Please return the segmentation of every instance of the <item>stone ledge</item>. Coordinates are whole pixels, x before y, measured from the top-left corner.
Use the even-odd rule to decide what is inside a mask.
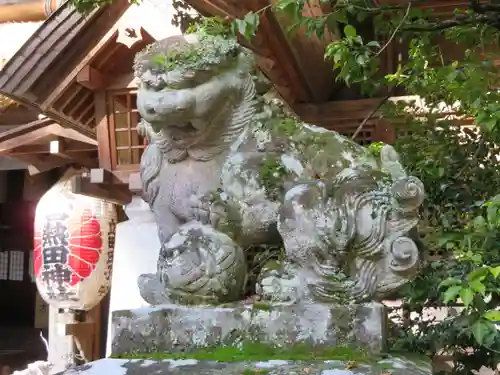
[[[164,360],[160,361],[144,360],[124,360],[107,358],[65,371],[59,374],[70,375],[170,375],[275,375],[305,374],[310,375],[379,375],[387,373],[393,375],[432,375],[430,363],[422,361],[415,361],[399,358],[388,358],[372,364],[358,364],[351,370],[346,370],[346,363],[342,361],[320,361],[316,362],[298,361],[284,361],[278,360],[258,362],[235,362],[229,363],[191,360]]]
[[[179,352],[188,353],[198,349],[223,345],[235,345],[243,341],[256,342],[279,347],[285,347],[304,342],[313,346],[334,346],[354,344],[359,348],[374,354],[383,353],[386,348],[386,310],[382,304],[374,303],[347,307],[318,304],[275,306],[259,304],[252,305],[239,305],[235,307],[187,307],[175,305],[140,309],[115,311],[112,315],[112,356],[140,353],[151,353],[160,352],[175,353]]]

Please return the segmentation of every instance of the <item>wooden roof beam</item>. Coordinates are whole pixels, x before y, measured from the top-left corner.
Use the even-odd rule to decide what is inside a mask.
[[[85,65],[82,69],[76,76],[76,81],[83,86],[91,90],[96,90],[101,89],[105,86],[106,80],[104,75],[98,70],[94,68],[89,65]]]
[[[121,205],[129,204],[132,199],[132,194],[126,185],[113,183],[113,178],[109,171],[102,170],[102,174],[96,172],[92,173],[88,176],[77,175],[73,177],[71,181],[72,185],[72,193],[79,194],[105,200]],[[92,181],[102,181],[102,183],[97,183]],[[101,168],[96,170],[101,171]]]
[[[91,136],[83,133],[75,129],[71,128],[67,128],[57,124],[58,126],[53,129],[53,134],[62,137],[71,139],[77,141],[97,146],[98,142],[95,136]]]

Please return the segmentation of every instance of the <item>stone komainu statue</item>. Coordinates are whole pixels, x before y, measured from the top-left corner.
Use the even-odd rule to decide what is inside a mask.
[[[418,222],[418,209],[424,198],[424,188],[418,178],[407,176],[394,149],[386,144],[377,156],[335,132],[304,123],[289,113],[278,100],[266,98],[255,73],[252,54],[232,39],[200,33],[158,41],[136,56],[135,73],[140,83],[137,103],[142,119],[138,129],[150,142],[140,162],[144,199],[148,202],[156,218],[162,245],[157,274],[140,276],[139,285],[143,299],[152,304],[172,302],[196,304],[208,302],[218,303],[242,300],[248,280],[248,248],[277,248],[273,265],[261,267],[255,291],[263,298],[274,301],[337,301],[344,297],[359,301],[383,298],[413,277],[419,265],[420,252],[411,236]]]

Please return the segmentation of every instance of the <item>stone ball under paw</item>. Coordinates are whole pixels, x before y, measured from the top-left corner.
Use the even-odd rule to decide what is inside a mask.
[[[192,304],[197,304],[205,302],[216,303],[230,302],[241,299],[247,278],[246,259],[242,248],[235,243],[230,237],[208,225],[204,225],[198,222],[192,222],[183,225],[162,247],[158,264],[158,272],[161,280],[165,286],[169,295],[180,302]]]

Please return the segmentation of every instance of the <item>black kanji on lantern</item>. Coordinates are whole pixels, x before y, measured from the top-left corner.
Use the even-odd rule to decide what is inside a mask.
[[[106,263],[106,270],[104,274],[106,280],[110,282],[113,264],[114,252],[115,243],[116,239],[116,230],[117,222],[113,219],[112,218],[109,222],[108,243],[108,252],[107,256],[108,256]]]
[[[48,215],[45,219],[42,235],[42,247],[43,267],[41,273],[42,280],[49,285],[52,285],[62,293],[66,291],[66,285],[70,282],[72,274],[71,270],[67,267],[70,253],[68,240],[69,234],[66,222],[69,216],[65,213]]]

